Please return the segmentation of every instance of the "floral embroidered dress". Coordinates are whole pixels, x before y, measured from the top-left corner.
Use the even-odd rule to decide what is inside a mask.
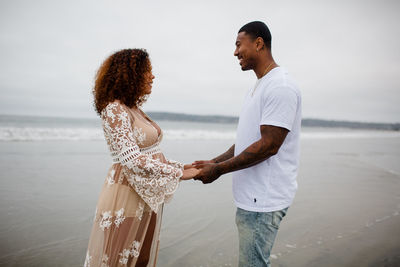
[[[149,261],[148,266],[156,266],[163,203],[169,200],[179,185],[179,181],[183,174],[183,164],[165,158],[160,150],[159,145],[162,138],[162,133],[160,128],[138,109],[131,109],[116,100],[106,106],[101,113],[104,133],[114,163],[109,170],[97,204],[95,217],[85,261],[84,266],[134,266],[144,258]]]

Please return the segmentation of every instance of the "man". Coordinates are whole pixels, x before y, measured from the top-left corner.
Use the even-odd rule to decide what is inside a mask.
[[[197,161],[192,164],[202,171],[194,178],[205,183],[211,183],[225,173],[233,172],[233,190],[234,200],[237,207],[236,219],[239,235],[239,266],[270,266],[269,256],[277,233],[280,222],[286,213],[293,200],[297,187],[296,179],[299,162],[299,141],[301,122],[301,93],[286,71],[275,63],[271,53],[271,35],[267,26],[262,22],[255,21],[244,25],[238,32],[234,54],[238,59],[243,71],[250,70],[254,71],[258,79],[254,87],[247,92],[238,123],[236,142],[228,151],[209,161]]]

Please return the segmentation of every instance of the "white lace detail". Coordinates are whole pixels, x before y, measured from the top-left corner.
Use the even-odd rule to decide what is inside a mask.
[[[126,217],[124,215],[124,208],[121,208],[121,209],[116,212],[115,211],[116,217],[114,221],[115,224],[118,228],[120,224],[124,221]]]
[[[110,186],[114,184],[116,182],[110,177],[108,177],[107,180],[107,185]]]
[[[153,145],[152,146],[141,149],[141,152],[147,155],[151,156],[158,153],[161,153],[161,150],[159,146],[159,143],[158,142]]]
[[[107,230],[112,224],[112,218],[111,211],[106,211],[101,214],[101,219],[99,223],[100,228],[104,231],[106,227]]]
[[[136,211],[135,217],[136,217],[140,220],[142,220],[142,218],[144,210],[144,204],[141,202],[139,202],[139,206],[137,210]]]
[[[90,263],[92,258],[93,257],[89,255],[89,251],[87,251],[86,258],[85,257],[84,267],[90,267]]]
[[[118,182],[118,184],[122,184],[123,182],[124,176],[123,175],[119,175]]]
[[[115,170],[113,169],[112,169],[108,177],[107,178],[107,185],[110,186],[114,184],[115,184],[114,175],[115,174]]]
[[[123,264],[121,265],[126,265],[128,261],[130,253],[131,252],[127,249],[124,249],[123,252],[122,252],[118,254],[122,257],[119,259],[119,263]]]
[[[139,255],[140,246],[140,242],[136,241],[134,241],[131,246],[131,256],[136,257],[136,259]]]
[[[167,162],[168,164],[180,169],[183,169],[184,168],[184,164],[181,163],[177,161],[169,159],[167,159]]]
[[[144,141],[138,140],[135,136],[134,131],[127,113],[122,105],[117,102],[114,102],[107,105],[101,113],[103,124],[104,133],[111,153],[113,157],[114,162],[119,162],[124,166],[123,171],[126,175],[129,183],[154,212],[157,212],[159,204],[163,203],[166,195],[174,193],[179,184],[179,179],[183,174],[181,168],[177,168],[171,165],[163,163],[159,160],[152,158],[149,154],[154,153],[159,150],[157,143],[149,148],[145,148],[143,154],[137,143]]]
[[[133,159],[140,155],[141,154],[143,154],[151,156],[158,153],[162,153],[161,152],[158,141],[157,143],[151,146],[143,148],[133,149],[131,148],[126,151],[123,152],[118,155],[117,153],[112,153],[113,161],[113,162],[118,163],[120,163],[128,161],[133,158]],[[183,168],[183,164],[176,162],[177,163],[182,165]],[[179,166],[177,165],[178,166],[173,166],[175,167]]]
[[[140,252],[140,242],[136,241],[133,241],[133,242],[128,249],[122,249],[124,250],[120,253],[119,254],[121,257],[119,261],[121,264],[126,265],[130,256],[137,258],[139,256]]]
[[[146,139],[146,135],[143,131],[142,128],[134,127],[133,134],[134,138],[136,138],[138,144],[143,144]]]
[[[112,212],[110,211],[105,211],[101,213],[101,218],[99,224],[99,226],[103,231],[110,228],[113,222],[117,226],[115,227],[119,227],[120,225],[126,218],[124,215],[125,210],[123,209],[125,208],[122,208],[117,211],[115,211],[114,221],[113,219]],[[96,212],[97,214],[97,209]]]
[[[109,258],[107,254],[104,254],[102,258],[101,266],[99,267],[109,267],[108,260],[109,262]]]
[[[129,148],[121,152],[119,156],[119,160],[121,164],[126,165],[128,161],[129,162],[134,160],[141,155],[140,150],[137,146],[137,148]]]

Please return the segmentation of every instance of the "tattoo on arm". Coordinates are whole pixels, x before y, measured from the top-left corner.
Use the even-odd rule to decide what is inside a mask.
[[[234,152],[235,144],[233,145],[224,153],[213,159],[212,159],[215,163],[219,163],[227,160],[233,157],[234,156]]]
[[[279,127],[266,125],[262,125],[260,128],[261,134],[261,138],[257,141],[252,144],[248,147],[241,153],[235,157],[232,157],[222,162],[218,163],[215,170],[221,174],[223,174],[230,172],[235,171],[249,167],[259,163],[276,154],[281,146],[289,131],[287,129]]]

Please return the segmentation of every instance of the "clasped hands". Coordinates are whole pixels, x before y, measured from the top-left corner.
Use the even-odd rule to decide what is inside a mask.
[[[204,185],[205,184],[211,183],[221,176],[217,169],[217,164],[212,160],[200,160],[192,163],[193,164],[188,164],[184,165],[184,169],[183,173],[182,180],[188,180],[193,179],[202,181]]]

